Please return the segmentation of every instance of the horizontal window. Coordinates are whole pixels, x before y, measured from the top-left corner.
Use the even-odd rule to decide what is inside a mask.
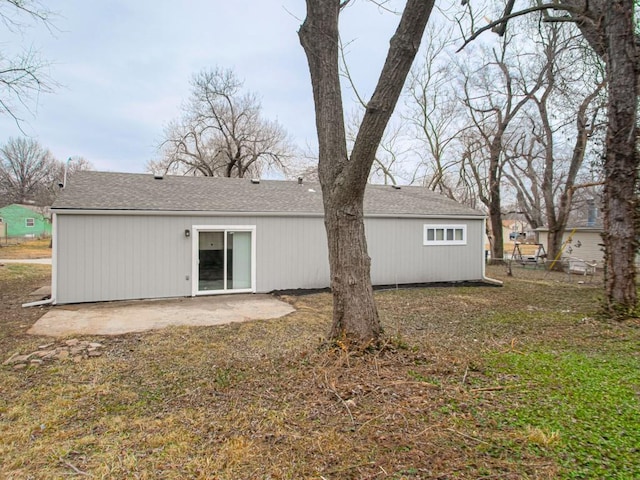
[[[35,225],[35,219],[33,218],[26,218],[25,221],[26,227],[34,227]]]
[[[466,245],[466,225],[424,225],[424,234],[423,245]]]

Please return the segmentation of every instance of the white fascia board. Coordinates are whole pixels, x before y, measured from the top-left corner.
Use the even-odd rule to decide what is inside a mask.
[[[192,211],[170,210],[110,210],[88,209],[52,209],[53,212],[60,215],[119,215],[170,216],[243,217],[302,217],[323,218],[325,214],[314,212],[243,212],[221,211]],[[411,219],[449,219],[472,220],[482,220],[487,217],[484,215],[471,215],[467,214],[463,215],[453,214],[365,214],[363,218],[388,218]]]

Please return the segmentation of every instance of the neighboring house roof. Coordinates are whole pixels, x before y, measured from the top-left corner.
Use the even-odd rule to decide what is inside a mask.
[[[60,212],[67,210],[90,210],[188,212],[284,213],[313,214],[323,214],[323,206],[320,185],[316,183],[305,183],[301,185],[294,181],[260,180],[260,184],[255,184],[249,179],[178,176],[165,176],[160,180],[149,174],[136,174],[87,171],[76,173],[54,203],[52,210]],[[366,215],[416,215],[471,216],[484,217],[483,213],[460,204],[448,198],[422,187],[411,187],[403,186],[399,189],[388,186],[369,184],[366,189],[364,206]]]
[[[44,216],[45,217],[49,217],[50,215],[50,207],[48,206],[40,206],[32,204],[24,204],[20,203],[22,204],[14,204]]]
[[[15,215],[20,215],[24,217],[30,218],[32,217],[45,219],[47,217],[41,213],[39,207],[30,205],[18,204],[11,204],[0,208],[0,212],[11,212]]]
[[[569,225],[565,227],[564,231],[569,233],[575,229],[577,231],[587,231],[602,232],[604,229],[602,222],[599,218],[593,225],[590,225],[585,222],[582,223]],[[546,226],[535,229],[535,231],[546,232],[550,229]]]

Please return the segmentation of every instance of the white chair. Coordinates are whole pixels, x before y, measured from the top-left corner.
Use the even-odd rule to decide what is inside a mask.
[[[564,263],[566,272],[570,277],[572,274],[577,275],[587,276],[594,277],[596,272],[597,263],[593,262],[588,262],[582,259],[577,258],[573,257],[567,257]]]

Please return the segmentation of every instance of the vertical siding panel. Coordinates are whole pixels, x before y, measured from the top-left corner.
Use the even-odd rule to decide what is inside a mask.
[[[68,230],[64,224],[69,218],[61,215],[56,217],[56,230],[57,250],[56,279],[57,285],[67,286],[68,284],[67,272],[71,262],[67,254],[70,242],[66,234]],[[56,302],[60,302],[63,301],[63,291],[58,290],[56,293]]]
[[[100,252],[96,244],[99,241],[100,223],[96,218],[90,218],[88,223],[79,226],[83,232],[83,241],[85,254],[82,266],[83,274],[80,279],[84,276],[87,282],[88,288],[87,295],[96,298],[100,298],[101,292],[100,284],[98,284],[100,276],[102,273],[102,262],[99,256]]]
[[[148,249],[148,245],[145,246],[144,239],[141,235],[142,231],[141,224],[144,220],[144,217],[136,218],[129,217],[129,225],[128,234],[130,238],[125,247],[129,250],[129,262],[127,266],[131,285],[129,293],[132,298],[141,298],[141,283],[140,278],[142,274],[137,267],[143,250],[143,246]],[[145,269],[148,269],[148,265],[145,265]]]
[[[154,274],[157,264],[154,258],[154,254],[156,250],[158,241],[153,236],[151,230],[151,221],[155,220],[156,222],[162,218],[139,217],[139,221],[134,221],[133,225],[134,229],[134,238],[139,239],[137,242],[133,242],[136,246],[133,256],[133,262],[132,266],[136,288],[136,297],[143,298],[150,296],[146,293],[150,291],[158,284],[159,281]]]
[[[108,246],[105,240],[105,236],[108,229],[108,225],[96,218],[94,218],[94,234],[96,249],[94,257],[94,262],[98,265],[96,269],[97,274],[95,279],[96,283],[96,288],[100,295],[103,295],[104,290],[109,288],[108,287],[110,279],[110,263],[108,255]]]
[[[176,296],[179,292],[177,285],[177,270],[175,267],[175,259],[180,256],[180,249],[177,240],[184,237],[181,219],[174,217],[160,217],[155,219],[156,223],[149,231],[163,232],[157,238],[148,240],[154,244],[151,261],[155,268],[153,288],[149,293],[153,291],[163,291],[168,290],[174,292]]]

